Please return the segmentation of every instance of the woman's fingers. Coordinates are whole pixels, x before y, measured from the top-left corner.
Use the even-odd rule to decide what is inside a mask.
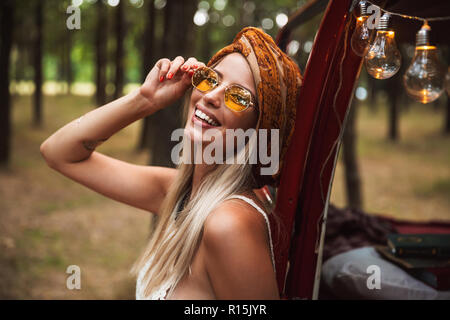
[[[162,82],[166,76],[170,68],[171,63],[169,59],[165,58],[161,59],[160,59],[157,64],[159,69],[159,81]]]
[[[171,65],[167,74],[166,78],[170,80],[171,79],[172,79],[179,69],[184,62],[184,58],[180,56],[177,56],[171,63]]]
[[[146,79],[140,88],[140,92],[150,101],[162,109],[183,95],[189,87],[191,82],[191,77],[195,69],[205,65],[192,57],[186,60],[183,57],[179,56],[172,61],[167,58],[163,58],[157,61],[157,62],[147,76]]]
[[[192,76],[194,74],[194,70],[199,67],[198,66],[197,59],[193,58],[188,58],[181,68],[181,70],[185,73],[189,74],[189,76]]]
[[[159,60],[157,64],[159,69],[159,81],[162,82],[166,79],[170,80],[181,70],[182,74],[187,73],[191,77],[196,69],[201,66],[205,66],[205,63],[199,62],[196,58],[192,57],[185,61],[183,57],[178,56],[172,61],[166,58]]]
[[[198,67],[198,61],[194,57],[190,57],[184,64],[182,68],[182,70],[187,71],[191,68],[195,68],[194,69]]]
[[[181,68],[181,70],[187,73],[191,76],[192,76],[194,72],[198,67],[203,66],[204,66],[204,64],[198,61],[196,58],[192,57],[187,60],[186,61]]]

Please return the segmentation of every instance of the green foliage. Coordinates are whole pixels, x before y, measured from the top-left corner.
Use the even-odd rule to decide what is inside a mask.
[[[44,0],[44,35],[43,40],[44,56],[43,61],[44,79],[54,81],[65,81],[68,77],[68,60],[70,56],[70,67],[73,82],[94,82],[96,57],[95,50],[95,36],[97,25],[96,3],[92,1],[84,1],[80,7],[81,17],[81,30],[67,30],[66,21],[69,15],[65,12],[72,0]],[[202,60],[207,60],[216,51],[230,42],[241,28],[251,25],[261,27],[261,22],[265,17],[273,20],[273,28],[265,30],[274,38],[279,29],[275,21],[277,13],[290,14],[307,1],[289,0],[238,1],[228,0],[222,11],[215,8],[215,0],[202,1],[192,0],[197,4],[201,2],[210,4],[208,12],[210,19],[204,26],[194,26],[194,40],[192,53]],[[142,76],[142,67],[144,44],[149,35],[145,34],[146,26],[148,19],[148,6],[152,5],[153,0],[145,0],[144,5],[139,7],[135,5],[136,1],[120,0],[125,2],[125,30],[124,53],[125,83],[139,83]],[[15,29],[15,45],[13,49],[13,64],[11,70],[13,76],[17,81],[24,80],[31,80],[33,76],[33,45],[35,37],[35,22],[34,9],[37,0],[23,2],[19,2],[16,15],[20,25]],[[100,0],[107,10],[108,21],[103,30],[104,35],[107,40],[107,74],[108,82],[114,82],[115,70],[114,57],[116,48],[115,25],[115,14],[116,8],[109,5],[103,0]],[[165,56],[165,52],[161,52],[162,40],[165,34],[164,25],[164,8],[159,8],[155,15],[155,47],[153,51],[155,59]],[[223,19],[232,15],[234,22],[231,26],[226,26]],[[189,21],[194,24],[193,17]],[[172,21],[178,17],[171,17]]]

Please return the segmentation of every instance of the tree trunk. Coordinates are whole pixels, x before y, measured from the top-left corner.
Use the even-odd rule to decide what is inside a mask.
[[[64,41],[61,46],[57,51],[58,59],[58,64],[56,78],[57,83],[61,83],[65,80],[66,76],[66,58],[65,54],[66,48],[66,42]],[[62,87],[64,86],[63,84]]]
[[[107,61],[106,52],[106,38],[105,33],[107,29],[107,14],[105,6],[102,1],[97,1],[96,5],[97,17],[96,38],[95,42],[96,52],[96,103],[99,107],[106,103],[106,59]]]
[[[146,126],[147,144],[150,152],[149,163],[151,165],[164,166],[174,166],[170,160],[170,150],[174,144],[170,144],[170,136],[171,128],[176,126],[176,122],[174,120],[176,112],[173,105],[167,107],[148,117]],[[180,5],[178,0],[174,0],[172,1],[168,1],[164,9],[164,33],[162,39],[162,50],[161,54],[165,57],[172,59],[172,43],[176,44],[176,39],[172,38],[173,34],[173,23],[170,21],[175,18],[174,11],[174,7]],[[172,113],[172,119],[170,119],[169,113]],[[176,19],[181,19],[181,17],[177,17]],[[164,144],[160,142],[164,140]]]
[[[58,71],[57,79],[59,83],[61,83],[62,94],[68,94],[70,90],[70,79],[69,81],[70,73],[70,39],[71,33],[69,32],[65,36],[60,38],[61,46],[58,51],[59,58]]]
[[[17,58],[15,62],[15,70],[14,79],[17,83],[21,80],[25,79],[25,69],[28,61],[27,60],[27,55],[26,53],[28,48],[24,45],[16,38],[14,41],[15,41],[15,45],[17,49]]]
[[[393,141],[397,141],[398,139],[398,108],[397,103],[395,97],[392,97],[389,106],[389,139]],[[393,89],[389,89],[390,93],[392,93]]]
[[[147,75],[153,66],[157,50],[157,48],[155,45],[155,21],[156,17],[155,12],[154,0],[151,0],[147,6],[147,15],[148,13],[143,39],[144,46],[143,55],[143,61],[141,79],[143,83]]]
[[[170,56],[172,52],[171,47],[172,42],[175,42],[175,39],[170,39],[169,36],[172,36],[173,32],[173,25],[170,20],[174,17],[174,7],[179,5],[179,0],[173,0],[168,2],[167,2],[165,7],[164,8],[164,32],[162,40],[162,54],[170,59],[173,58]],[[179,20],[182,17],[178,17]]]
[[[42,67],[42,52],[43,30],[43,1],[37,1],[36,4],[35,14],[36,32],[36,38],[34,44],[34,77],[35,89],[33,103],[34,103],[33,122],[33,126],[40,127],[42,124],[42,86],[43,82]]]
[[[141,81],[144,82],[147,75],[149,73],[155,62],[156,53],[155,38],[155,8],[153,0],[148,3],[147,8],[148,13],[143,39],[144,46],[143,53],[143,61],[142,70]],[[137,146],[137,150],[143,150],[149,147],[149,142],[148,140],[149,134],[148,130],[149,126],[149,116],[143,119],[141,131],[139,141]]]
[[[210,35],[211,33],[211,25],[207,23],[208,24],[202,25],[204,26],[197,27],[198,33],[199,31],[199,37],[197,37],[197,51],[198,59],[206,64],[211,57],[211,47],[212,47]]]
[[[368,93],[368,97],[367,101],[368,101],[369,110],[374,113],[376,112],[378,108],[377,109],[376,92],[377,94],[376,81],[378,81],[369,75],[367,75]]]
[[[447,94],[446,114],[445,117],[444,134],[445,135],[446,135],[450,134],[450,95]]]
[[[179,55],[188,58],[193,54],[192,46],[193,40],[193,23],[192,19],[196,8],[197,1],[193,0],[175,0],[167,2],[164,14],[164,31],[162,47],[164,56],[172,59]],[[150,157],[150,164],[153,165],[174,167],[174,163],[171,160],[171,150],[179,141],[170,141],[171,132],[182,125],[182,102],[181,100],[165,108],[150,116],[147,131],[149,141]]]
[[[115,68],[116,66],[115,75],[115,86],[114,99],[117,99],[122,96],[123,92],[124,80],[124,39],[125,35],[124,16],[124,5],[123,1],[120,1],[116,9],[116,36],[116,47]]]
[[[11,120],[10,117],[10,104],[9,79],[10,57],[11,47],[12,47],[14,24],[14,0],[4,0],[0,2],[0,70],[3,72],[0,72],[0,166],[7,166],[9,161],[10,153]]]
[[[443,134],[445,135],[449,135],[450,133],[450,92],[448,91],[444,92],[445,95],[446,93],[447,99],[447,103],[445,108],[446,110],[444,125],[443,130]],[[446,55],[447,61],[449,61],[450,59],[450,48],[447,48]],[[448,72],[450,72],[450,66],[447,71]],[[446,80],[449,81],[450,81],[450,80]]]
[[[349,112],[343,137],[343,156],[345,176],[346,194],[348,207],[354,209],[363,209],[363,202],[361,188],[361,181],[357,159],[356,144],[356,119],[357,105],[354,101],[353,104],[348,112]]]
[[[71,88],[70,90],[73,81],[73,77],[71,60],[72,40],[72,36],[71,32],[68,32],[67,35],[65,50],[65,80],[67,84],[67,93],[71,95]]]
[[[398,128],[399,117],[398,94],[399,90],[400,90],[397,79],[389,79],[386,84],[386,88],[388,96],[388,106],[389,110],[388,115],[388,123],[389,127],[388,132],[388,139],[392,141],[397,141],[399,137]]]

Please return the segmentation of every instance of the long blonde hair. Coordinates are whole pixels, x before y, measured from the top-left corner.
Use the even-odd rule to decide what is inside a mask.
[[[248,143],[235,155],[234,164],[224,164],[218,165],[203,178],[197,190],[179,213],[177,218],[175,219],[180,201],[190,189],[194,170],[194,164],[180,163],[177,168],[177,175],[161,205],[154,230],[143,253],[133,266],[131,270],[132,274],[138,276],[141,269],[152,259],[151,263],[143,276],[142,280],[145,285],[144,295],[148,296],[168,280],[173,284],[168,293],[169,297],[178,283],[188,270],[202,235],[204,222],[211,211],[230,196],[251,192],[254,186],[254,182],[252,174],[252,167],[249,161],[249,155],[252,151],[252,144]],[[184,105],[184,119],[186,119],[189,107],[190,96],[192,92],[191,89],[186,95]],[[186,157],[188,153],[184,152],[182,156]]]

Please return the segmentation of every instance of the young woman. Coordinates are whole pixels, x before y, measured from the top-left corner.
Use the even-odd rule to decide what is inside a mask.
[[[279,299],[268,213],[253,190],[266,185],[277,185],[284,155],[294,128],[295,106],[301,82],[301,76],[297,65],[278,48],[271,38],[260,29],[249,27],[243,29],[231,44],[216,53],[206,66],[193,58],[162,59],[157,62],[139,89],[121,98],[94,110],[62,127],[41,145],[40,151],[50,167],[70,178],[106,196],[157,215],[157,222],[147,247],[132,269],[137,276],[136,299]],[[232,158],[238,161],[208,164],[204,161],[183,161],[175,169],[162,167],[133,165],[96,152],[95,147],[126,126],[171,104],[185,95],[186,99],[185,111],[186,119],[184,131],[186,139],[206,147],[212,142],[201,134],[213,128],[226,139],[227,129],[254,129],[258,132],[262,129],[277,129],[279,140],[273,142],[269,137],[261,147],[279,151],[279,169],[272,175],[261,174],[262,162],[252,163],[249,156],[254,149],[248,141],[242,149],[233,147]],[[181,156],[185,160],[192,160],[197,149],[184,145]]]

